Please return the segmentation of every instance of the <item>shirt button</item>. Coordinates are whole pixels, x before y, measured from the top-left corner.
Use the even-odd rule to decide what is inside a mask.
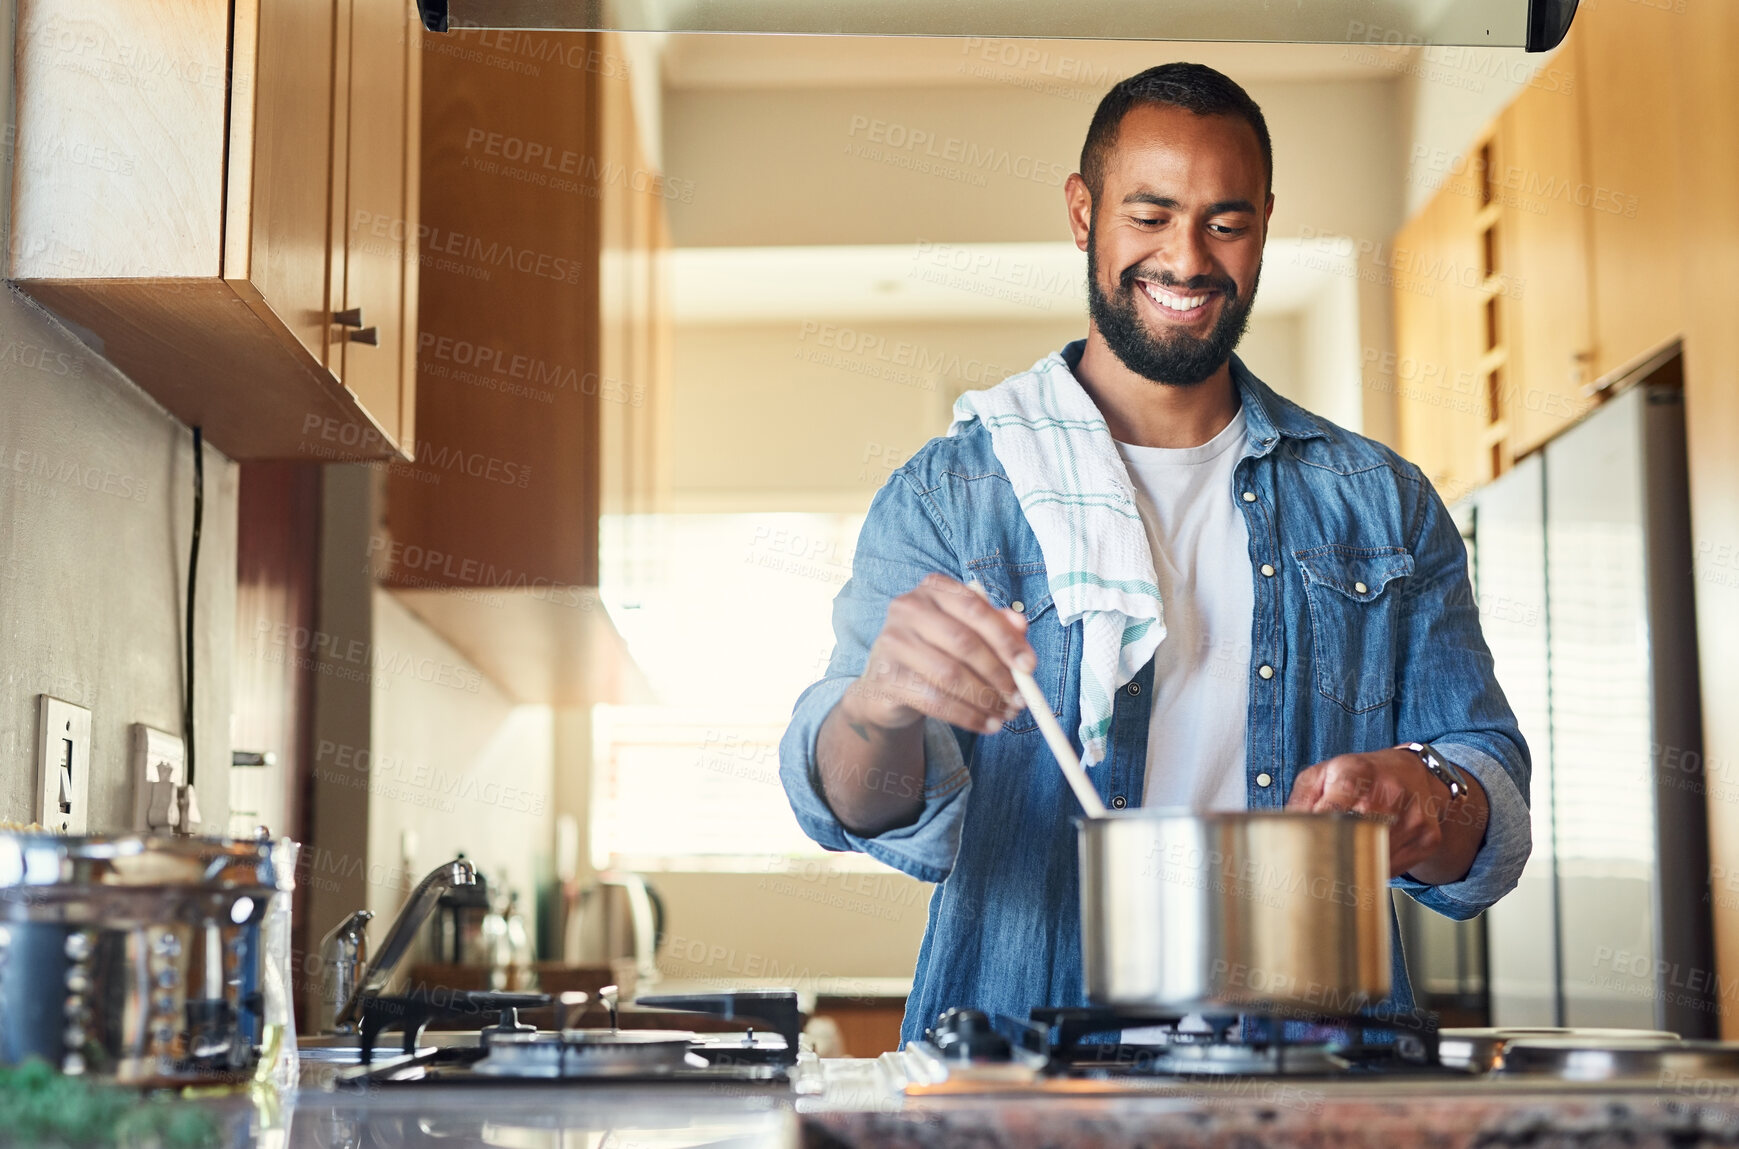
[[[1261,574],[1265,577],[1272,577],[1275,573],[1275,569],[1271,564],[1263,563],[1259,569]]]
[[[1272,666],[1265,664],[1259,667],[1258,672],[1259,676],[1264,679],[1271,679],[1274,675],[1274,670]]]
[[[1023,602],[1019,600],[1016,600],[1010,603],[1010,609],[1018,613],[1024,612],[1025,606]]]
[[[1355,582],[1354,587],[1356,593],[1363,594],[1367,592],[1368,588],[1366,584],[1362,582]]]
[[[1128,684],[1127,693],[1132,696],[1140,695],[1141,689],[1139,682],[1132,681]]]
[[[1117,795],[1112,798],[1110,804],[1114,809],[1122,809],[1126,807],[1127,803],[1127,799],[1121,795]]]
[[[1272,778],[1270,774],[1266,772],[1262,772],[1257,775],[1255,780],[1258,786],[1262,788],[1267,788],[1272,782]]]
[[[1257,497],[1255,493],[1250,491],[1246,491],[1241,495],[1244,502],[1255,502]]]

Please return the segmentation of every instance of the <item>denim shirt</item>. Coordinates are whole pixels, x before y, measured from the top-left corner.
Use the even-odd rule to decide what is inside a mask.
[[[1232,371],[1246,417],[1247,438],[1228,497],[1246,517],[1253,596],[1245,790],[1251,810],[1283,807],[1299,770],[1336,755],[1425,741],[1479,780],[1490,802],[1489,828],[1470,870],[1460,881],[1432,887],[1402,877],[1391,883],[1450,919],[1472,918],[1514,887],[1530,850],[1528,750],[1494,675],[1469,583],[1465,546],[1443,503],[1419,469],[1380,444],[1339,428],[1275,394],[1233,357]],[[1034,1006],[1083,1006],[1075,801],[1029,712],[987,736],[926,719],[924,805],[916,822],[866,839],[844,828],[823,798],[816,765],[817,735],[827,715],[862,669],[891,602],[933,572],[982,583],[995,605],[1023,604],[1040,685],[1064,731],[1077,738],[1082,624],[1059,625],[1039,548],[981,423],[922,447],[877,493],[859,538],[851,576],[834,603],[835,649],[824,677],[801,694],[780,749],[781,779],[802,829],[828,850],[858,850],[935,887],[901,1037],[911,1042],[946,1008],[959,1006],[1023,1019]],[[1090,771],[1101,798],[1115,809],[1142,803],[1153,672],[1151,661],[1115,700],[1107,758]],[[1394,924],[1393,1009],[1413,1004]],[[1077,365],[1083,344],[1073,343],[1063,353]]]

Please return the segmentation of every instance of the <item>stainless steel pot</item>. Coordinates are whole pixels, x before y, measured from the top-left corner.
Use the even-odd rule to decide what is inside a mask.
[[[1391,988],[1387,825],[1351,814],[1263,811],[1199,814],[1163,809],[1135,809],[1080,821],[1081,893],[1085,989],[1093,1004],[1191,1011],[1216,1009],[1281,1014],[1349,1013],[1385,997]]]
[[[251,1076],[263,1057],[293,1056],[288,968],[288,902],[299,845],[290,841],[134,836],[68,838],[38,833],[0,832],[0,1063],[13,1064],[36,1055],[65,1072],[153,1085],[237,1081]]]

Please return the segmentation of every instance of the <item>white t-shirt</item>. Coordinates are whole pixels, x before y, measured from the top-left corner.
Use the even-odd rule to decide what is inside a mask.
[[[1232,477],[1246,439],[1246,419],[1241,411],[1206,445],[1176,449],[1117,444],[1137,492],[1137,503],[1153,549],[1167,635],[1156,652],[1143,806],[1181,806],[1197,811],[1246,809],[1245,775],[1249,669],[1254,601],[1246,521],[1235,500]]]

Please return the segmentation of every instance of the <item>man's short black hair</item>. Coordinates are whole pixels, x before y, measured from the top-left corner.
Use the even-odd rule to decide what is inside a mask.
[[[1115,145],[1122,120],[1136,105],[1157,104],[1183,108],[1197,115],[1226,115],[1244,119],[1256,133],[1266,173],[1266,191],[1271,193],[1273,169],[1271,139],[1261,110],[1241,86],[1219,71],[1200,64],[1177,62],[1156,66],[1117,83],[1103,97],[1092,120],[1081,155],[1079,172],[1096,202],[1101,192],[1107,158]]]

